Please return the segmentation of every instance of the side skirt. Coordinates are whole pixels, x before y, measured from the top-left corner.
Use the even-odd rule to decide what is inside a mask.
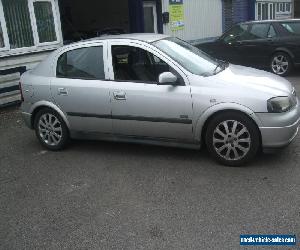
[[[71,134],[71,138],[73,139],[86,140],[94,140],[111,141],[127,143],[145,144],[149,145],[153,145],[169,147],[175,147],[193,149],[198,150],[202,147],[201,146],[200,142],[182,141],[174,139],[164,138],[155,138],[147,137],[133,136],[129,136],[110,134],[106,134],[95,132],[88,132],[72,131]]]

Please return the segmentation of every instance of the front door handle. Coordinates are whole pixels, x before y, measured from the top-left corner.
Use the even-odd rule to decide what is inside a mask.
[[[115,92],[113,93],[115,101],[116,100],[126,100],[126,93],[122,91],[118,91],[120,92]]]
[[[67,89],[65,88],[58,88],[58,95],[66,95],[64,96],[68,95]]]

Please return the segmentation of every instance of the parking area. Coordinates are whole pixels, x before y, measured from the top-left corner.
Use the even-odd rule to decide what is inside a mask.
[[[242,168],[231,168],[218,165],[208,155],[206,150],[201,151],[109,142],[74,141],[64,152],[50,152],[43,149],[38,142],[33,132],[25,127],[17,108],[7,108],[0,111],[0,249],[239,249],[239,234],[295,234],[300,238],[300,134],[288,148],[273,155],[260,155],[249,166]],[[300,96],[300,73],[295,73],[288,79],[294,83]]]

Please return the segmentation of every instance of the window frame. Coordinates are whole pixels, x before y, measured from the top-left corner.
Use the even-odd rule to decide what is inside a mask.
[[[112,56],[112,46],[129,46],[139,48],[144,50],[152,54],[167,64],[174,70],[175,70],[178,75],[180,75],[183,80],[184,84],[180,86],[188,86],[189,82],[184,69],[170,58],[161,51],[160,51],[154,46],[150,44],[142,42],[136,41],[126,41],[128,40],[121,41],[113,40],[108,42],[107,48],[108,52],[107,64],[109,76],[108,76],[110,81],[117,82],[126,82],[140,84],[148,84],[160,86],[158,82],[134,80],[115,80],[115,79]]]
[[[63,49],[54,57],[52,66],[52,70],[53,74],[56,79],[75,80],[86,81],[106,81],[109,79],[108,74],[109,76],[109,72],[107,60],[107,43],[104,41],[100,42],[94,43],[81,44],[77,44],[70,46],[67,47]],[[61,56],[65,53],[75,50],[87,48],[91,48],[89,47],[102,47],[103,49],[103,60],[104,74],[105,78],[103,79],[91,79],[75,78],[71,78],[61,77],[57,76],[57,71],[58,61]]]
[[[232,36],[229,34],[233,32],[231,31],[237,27],[245,26],[247,27],[244,31],[244,32],[248,32],[249,34],[249,30],[251,26],[250,24],[240,23],[241,24],[236,24],[232,27],[220,37],[220,41],[221,39],[224,44],[232,44],[232,42],[226,42],[225,39],[226,38],[229,36]],[[244,41],[248,39],[243,39],[245,40],[234,40],[236,41],[231,40],[234,42],[240,41]],[[235,37],[241,37],[239,36],[241,35],[237,36]]]
[[[271,23],[267,34],[267,39],[270,39],[277,38],[279,35],[274,25],[272,24],[274,23]],[[269,36],[270,34],[271,29],[273,29],[275,36]]]
[[[9,50],[10,48],[9,39],[7,29],[6,22],[5,20],[3,8],[2,1],[0,0],[0,25],[2,30],[3,36],[4,47],[0,47],[0,52]]]
[[[59,35],[58,22],[56,12],[55,4],[54,0],[29,0],[31,11],[32,9],[32,23],[34,39],[38,47],[39,46],[45,46],[57,44],[59,43]],[[36,2],[49,2],[51,5],[52,9],[54,26],[56,35],[56,40],[54,41],[41,43],[39,40],[39,35],[38,30],[36,17],[35,13],[34,4]]]
[[[5,17],[3,7],[2,0],[0,0],[0,19],[2,27],[3,34],[5,47],[0,49],[0,58],[3,57],[30,53],[46,51],[47,50],[53,50],[57,48],[62,45],[63,41],[62,40],[62,35],[60,19],[60,15],[58,6],[58,2],[55,0],[26,0],[27,2],[30,19],[32,33],[33,37],[34,45],[29,47],[24,47],[11,49]],[[53,17],[56,36],[56,41],[41,43],[39,41],[39,37],[36,19],[33,2],[51,2]]]
[[[262,22],[263,23],[254,23],[249,26],[248,31],[250,35],[254,35],[255,34],[251,33],[254,26],[262,26],[264,25],[268,26],[266,34],[266,37],[260,37],[249,39],[247,40],[255,41],[259,40],[263,40],[268,39],[268,35],[270,30],[270,28],[272,25],[271,21],[270,23],[266,23]]]
[[[292,11],[293,5],[292,1],[284,0],[278,1],[272,0],[274,1],[266,0],[257,0],[255,6],[255,20],[266,20],[271,19],[273,18],[271,18],[273,14],[271,15],[271,10],[273,10],[273,13],[275,12],[275,16],[274,15],[273,20],[276,20],[276,16],[281,14],[291,14],[292,16]],[[264,4],[266,4],[267,8],[267,14],[268,18],[267,19],[263,19],[262,9]],[[261,10],[261,14],[259,17],[258,13],[259,8]],[[287,8],[289,5],[289,9]]]

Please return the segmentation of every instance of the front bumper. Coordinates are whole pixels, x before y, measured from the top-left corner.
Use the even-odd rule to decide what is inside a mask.
[[[262,148],[280,148],[286,146],[291,143],[298,133],[300,124],[300,108],[299,103],[294,109],[288,112],[284,113],[277,114],[267,113],[256,113],[257,117],[261,120],[262,126],[259,127],[261,132],[262,140]]]

